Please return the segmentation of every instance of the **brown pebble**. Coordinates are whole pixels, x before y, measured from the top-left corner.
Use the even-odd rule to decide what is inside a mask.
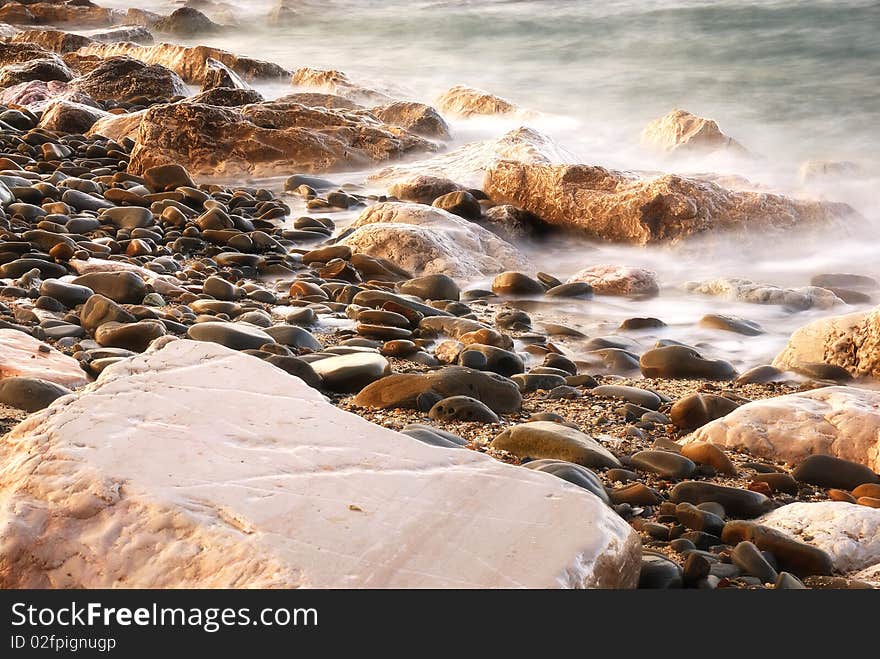
[[[843,490],[837,489],[828,489],[828,495],[831,500],[852,503],[856,503],[856,497],[849,493]]]
[[[736,468],[728,457],[720,448],[713,444],[706,442],[694,442],[683,445],[681,450],[681,454],[695,462],[702,464],[707,464],[713,466],[718,473],[734,476],[737,475]]]
[[[865,506],[875,508],[880,508],[880,498],[868,497],[861,497],[857,499],[857,504]]]
[[[865,483],[852,490],[852,496],[856,498],[867,497],[880,499],[880,484],[872,483]]]

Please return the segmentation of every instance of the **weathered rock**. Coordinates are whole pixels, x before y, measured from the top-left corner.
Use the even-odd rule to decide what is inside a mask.
[[[310,107],[316,107],[330,109],[353,110],[364,109],[360,105],[351,100],[339,95],[319,92],[297,92],[299,93],[286,94],[277,98],[277,102],[301,104]]]
[[[101,110],[87,105],[63,100],[58,100],[49,104],[44,110],[38,126],[46,130],[65,133],[84,134],[99,120],[106,117],[113,116]]]
[[[71,83],[71,87],[100,101],[109,100],[124,102],[141,97],[152,99],[163,100],[178,96],[186,96],[188,92],[181,78],[171,70],[161,65],[149,65],[139,60],[125,56],[118,56],[107,59],[90,72]]]
[[[378,105],[391,103],[395,100],[383,92],[360,85],[350,80],[346,74],[340,71],[304,67],[293,72],[291,76],[291,84],[296,87],[313,88],[321,89],[333,94],[347,98],[360,104]]]
[[[438,370],[422,374],[416,373],[394,374],[381,379],[364,388],[354,400],[355,405],[361,407],[384,408],[416,408],[419,395],[433,391],[442,398],[461,395],[472,397],[484,403],[497,413],[504,414],[518,411],[522,404],[522,396],[516,385],[509,379],[494,373],[484,372],[460,366],[451,366]]]
[[[317,172],[357,167],[404,156],[415,151],[435,149],[433,144],[402,129],[385,125],[369,118],[294,104],[269,102],[247,105],[240,108],[223,108],[185,102],[152,107],[144,114],[128,171],[139,173],[153,165],[175,162],[183,165],[194,174],[224,175],[261,174],[269,175],[293,168],[304,171]]]
[[[549,164],[553,162],[568,162],[573,157],[553,142],[550,138],[531,128],[521,127],[509,132],[499,138],[466,144],[454,150],[430,158],[387,167],[371,175],[368,180],[388,186],[418,176],[429,176],[452,180],[464,187],[479,188],[483,185],[486,170],[501,160],[511,160],[529,163]]]
[[[487,169],[483,189],[494,202],[511,204],[529,211],[546,223],[612,242],[639,244],[678,240],[710,231],[731,230],[747,231],[800,229],[808,225],[828,225],[855,212],[846,204],[804,201],[768,193],[730,190],[711,182],[669,174],[650,179],[597,166],[537,164],[504,160]]]
[[[75,77],[67,66],[56,58],[31,60],[27,62],[3,66],[0,70],[0,87],[10,87],[22,83],[34,81],[54,81],[69,82]]]
[[[56,101],[69,101],[97,107],[97,102],[88,95],[75,90],[70,84],[59,81],[32,81],[18,84],[0,91],[0,103],[7,105],[22,105],[33,111],[39,111],[51,102]]]
[[[436,101],[438,108],[443,112],[453,115],[464,117],[468,117],[476,115],[499,115],[512,113],[518,109],[516,105],[502,98],[481,90],[460,85],[451,88],[442,94]]]
[[[619,461],[600,443],[588,435],[570,427],[558,423],[543,421],[535,421],[517,425],[502,432],[494,438],[490,445],[493,449],[506,451],[521,458],[562,460],[588,467],[620,467]]]
[[[326,403],[318,392],[266,362],[214,345],[175,340],[157,351],[107,367],[93,387],[26,420],[0,446],[0,484],[8,505],[3,507],[2,527],[28,530],[4,542],[1,587],[147,587],[632,587],[637,579],[640,553],[637,535],[597,498],[550,475],[506,465],[473,451],[436,449],[407,436],[377,426]],[[424,540],[440,527],[445,528],[442,550]],[[253,497],[256,483],[272,496]],[[117,486],[126,483],[124,497]]]
[[[103,118],[97,120],[86,133],[89,136],[96,135],[100,135],[118,142],[127,137],[133,140],[137,137],[143,118],[148,109],[138,111],[124,114],[111,114]]]
[[[445,211],[419,204],[385,202],[368,207],[351,226],[356,230],[341,241],[356,251],[389,260],[397,266],[416,275],[423,275],[444,273],[456,279],[471,279],[496,273],[500,270],[521,268],[527,265],[524,257],[511,245],[485,229]]]
[[[656,393],[636,387],[620,385],[601,385],[591,389],[591,394],[595,396],[607,397],[621,399],[645,408],[651,410],[658,410],[661,404],[661,399]]]
[[[744,147],[735,140],[722,132],[715,121],[694,115],[684,110],[675,109],[663,117],[652,122],[644,129],[641,138],[643,144],[652,149],[668,152],[705,153],[722,150],[740,154],[746,154]]]
[[[222,26],[212,21],[203,13],[192,7],[180,7],[167,16],[160,19],[153,24],[153,29],[159,32],[169,33],[179,36],[193,36],[203,34],[212,34],[222,30]]]
[[[398,101],[393,103],[372,108],[370,112],[385,124],[399,126],[424,137],[446,140],[450,138],[449,127],[441,115],[433,107],[420,103],[405,101]]]
[[[799,180],[803,183],[820,182],[824,181],[829,182],[842,179],[851,179],[861,175],[865,172],[857,162],[849,161],[808,160],[801,165],[798,171]]]
[[[773,361],[773,366],[783,369],[799,369],[812,364],[825,364],[842,367],[854,377],[880,377],[880,306],[870,311],[825,318],[812,322],[793,333],[786,347]]]
[[[54,382],[32,377],[13,376],[0,378],[0,403],[15,408],[24,410],[28,412],[34,412],[43,409],[60,397],[69,394],[71,390]]]
[[[704,426],[687,438],[686,442],[704,441],[730,448],[747,450],[755,456],[796,463],[813,454],[825,454],[863,464],[875,471],[880,471],[880,393],[852,387],[835,386],[752,402],[740,407],[724,417]]]
[[[748,336],[756,336],[764,333],[763,329],[756,323],[742,318],[719,314],[706,314],[699,320],[699,327],[728,331]]]
[[[60,30],[50,29],[36,29],[34,30],[23,30],[11,38],[11,43],[25,43],[36,44],[50,50],[61,54],[75,51],[92,43],[92,38]]]
[[[205,70],[204,81],[202,85],[202,92],[217,88],[226,88],[246,90],[252,89],[240,76],[222,62],[213,58],[207,58],[205,64]]]
[[[87,383],[88,379],[76,360],[68,356],[23,332],[9,329],[0,329],[0,379],[14,377],[34,378],[51,382],[67,387],[76,387]]]
[[[813,286],[787,289],[772,285],[759,283],[744,279],[734,278],[720,278],[701,282],[686,282],[684,286],[687,291],[722,297],[726,299],[758,304],[768,304],[785,306],[797,310],[804,310],[812,308],[828,309],[843,302],[830,290]]]
[[[163,43],[150,46],[140,46],[134,43],[122,42],[106,44],[96,43],[80,49],[77,53],[83,56],[96,56],[103,58],[126,55],[146,63],[164,66],[175,72],[187,83],[199,85],[204,84],[208,58],[220,61],[246,80],[263,79],[277,79],[287,77],[290,73],[276,64],[250,58],[241,57],[220,49],[203,46],[187,46]]]
[[[629,266],[602,264],[585,268],[569,278],[568,283],[582,282],[588,284],[597,295],[614,295],[636,297],[653,296],[659,293],[659,285],[654,272],[646,269]]]

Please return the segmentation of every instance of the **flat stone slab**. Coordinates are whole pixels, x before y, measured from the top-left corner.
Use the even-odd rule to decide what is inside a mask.
[[[637,534],[597,497],[552,475],[510,465],[473,451],[432,447],[334,407],[304,382],[258,359],[212,343],[161,339],[143,354],[107,367],[96,382],[25,420],[0,442],[0,529],[0,587],[205,587],[535,587],[632,587],[637,583],[641,551]]]
[[[10,329],[0,329],[0,378],[21,376],[41,379],[71,388],[85,385],[89,379],[76,360],[23,332]]]

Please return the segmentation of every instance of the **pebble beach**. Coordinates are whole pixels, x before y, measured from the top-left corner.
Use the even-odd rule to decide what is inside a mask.
[[[749,70],[820,66],[805,54],[772,54],[764,30],[787,29],[800,48],[814,19],[859,46],[869,7],[851,2],[831,20],[812,2],[813,18],[720,3],[713,23],[700,2],[667,9],[611,3],[604,11],[559,1],[544,19],[535,3],[415,3],[397,12],[354,4],[168,3],[134,8],[115,2],[6,2],[0,6],[0,433],[0,588],[140,588],[514,588],[870,589],[880,587],[880,279],[874,247],[878,234],[876,136],[858,132],[871,112],[870,79],[857,58],[814,95],[839,94],[853,102],[835,121],[807,106],[781,122],[778,107],[811,90],[746,83],[712,56],[686,74],[716,81],[644,91],[683,67],[678,47],[664,43],[654,64],[631,52],[642,77],[600,59],[592,67],[563,24],[566,17],[633,38],[675,19],[708,33],[726,17],[761,35]],[[478,38],[482,69],[426,37],[418,52],[394,28],[422,21],[437,32]],[[518,47],[500,39],[523,23],[531,26]],[[733,88],[754,99],[751,111],[727,98]],[[513,55],[528,44],[535,57],[518,65]],[[329,45],[333,25],[351,38]],[[561,72],[539,76],[556,57]]]

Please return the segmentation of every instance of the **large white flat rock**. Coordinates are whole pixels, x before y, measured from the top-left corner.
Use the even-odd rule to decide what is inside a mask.
[[[27,419],[0,442],[0,587],[632,587],[638,579],[641,543],[628,525],[593,495],[548,474],[504,464],[476,451],[434,448],[338,409],[298,379],[262,361],[211,343],[175,340],[107,368],[96,382]]]

